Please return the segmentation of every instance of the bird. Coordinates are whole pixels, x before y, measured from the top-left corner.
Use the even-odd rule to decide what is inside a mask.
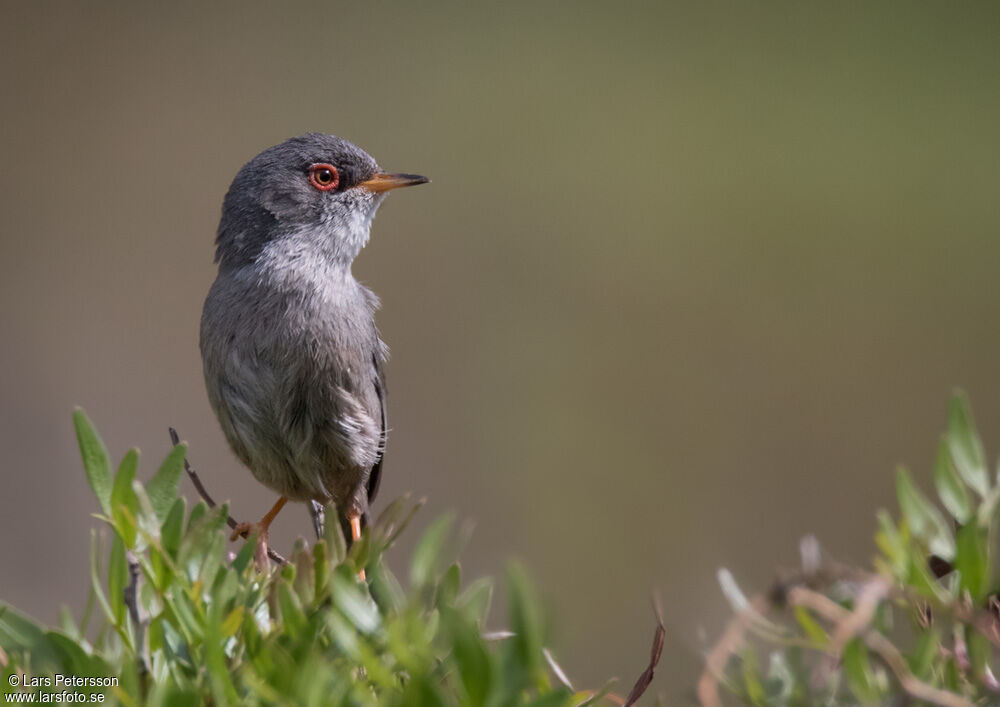
[[[424,175],[384,172],[368,153],[340,136],[309,132],[263,150],[238,171],[225,196],[215,241],[218,272],[204,303],[200,329],[200,347],[208,399],[232,451],[259,482],[278,494],[278,499],[258,523],[238,523],[231,539],[256,536],[254,555],[258,568],[266,565],[269,526],[288,501],[333,505],[348,543],[358,540],[370,519],[370,508],[379,487],[387,437],[385,366],[389,352],[374,321],[380,299],[352,275],[352,262],[368,242],[373,218],[389,191],[430,182]]]

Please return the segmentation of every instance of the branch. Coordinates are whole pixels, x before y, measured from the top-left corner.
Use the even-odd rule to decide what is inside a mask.
[[[201,497],[210,508],[215,508],[217,504],[208,493],[196,472],[189,462],[185,454],[184,465],[185,471]],[[280,565],[284,565],[288,564],[288,560],[268,546],[267,553],[269,558]],[[175,445],[179,444],[180,440],[177,431],[172,427],[168,427],[171,441]],[[239,524],[231,515],[227,515],[227,524],[231,529],[235,529]],[[248,532],[246,531],[240,534],[243,538],[248,538]]]
[[[699,702],[704,707],[723,707],[718,690],[718,685],[731,655],[737,654],[744,644],[747,630],[758,621],[758,617],[768,609],[769,601],[765,595],[761,594],[751,598],[745,608],[736,614],[729,623],[722,636],[707,656],[704,668],[698,682],[696,691]]]
[[[140,677],[145,676],[150,672],[146,658],[144,639],[145,624],[141,619],[138,605],[140,566],[133,553],[129,550],[126,554],[129,576],[129,584],[123,589],[124,601],[135,628],[136,636],[135,648],[139,663]]]
[[[911,672],[905,659],[888,638],[870,627],[880,602],[896,592],[887,578],[838,565],[829,565],[817,572],[795,573],[779,582],[767,592],[756,595],[731,620],[722,636],[709,653],[697,687],[697,698],[704,707],[722,707],[718,686],[731,656],[738,653],[746,641],[746,635],[758,622],[762,614],[785,605],[801,606],[810,609],[833,625],[828,653],[833,660],[839,660],[844,647],[853,637],[859,637],[875,652],[894,674],[902,689],[912,698],[943,707],[973,707],[973,703],[960,696],[924,683]],[[854,612],[847,610],[812,587],[825,585],[841,579],[860,581],[862,585],[856,596]],[[987,620],[986,612],[967,611],[967,620],[982,626]],[[956,607],[953,615],[959,619],[960,609]],[[989,616],[995,634],[995,619]]]
[[[890,584],[884,577],[876,576],[863,585],[854,602],[854,609],[846,618],[836,623],[828,649],[831,654],[838,656],[842,653],[847,643],[867,629],[871,624],[880,603],[888,594],[891,588]],[[794,604],[793,597],[789,595],[789,602]],[[790,592],[798,592],[799,588],[795,587]]]
[[[878,654],[895,675],[901,686],[911,697],[942,707],[974,707],[973,703],[958,695],[936,688],[921,681],[911,672],[905,659],[894,645],[883,635],[877,631],[868,629],[865,624],[863,638],[865,642],[874,652]],[[839,634],[845,626],[856,626],[861,629],[859,614],[868,607],[861,606],[854,612],[848,611],[824,595],[804,587],[793,587],[787,594],[789,603],[810,609],[832,623],[836,625],[835,635]]]

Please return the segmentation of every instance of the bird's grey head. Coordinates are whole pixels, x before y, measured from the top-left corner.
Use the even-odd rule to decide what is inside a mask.
[[[273,261],[279,266],[301,260],[330,267],[349,266],[368,240],[371,222],[388,189],[429,181],[416,175],[383,173],[373,158],[350,142],[332,135],[312,133],[291,139],[263,151],[246,164],[235,177],[225,198],[216,241],[216,260],[222,268],[236,268]]]

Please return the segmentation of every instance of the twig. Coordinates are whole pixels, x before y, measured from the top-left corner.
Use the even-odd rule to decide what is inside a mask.
[[[961,673],[969,680],[977,680],[983,687],[992,692],[1000,692],[1000,683],[994,675],[988,665],[984,665],[982,675],[977,675],[973,668],[968,651],[968,647],[960,626],[956,625],[954,629],[954,651],[943,646],[939,647],[940,654],[947,658],[953,658]]]
[[[858,593],[854,603],[854,609],[845,620],[839,622],[832,633],[829,648],[830,652],[839,656],[849,641],[866,630],[873,620],[880,603],[888,594],[891,586],[887,580],[879,576],[875,576],[863,586]]]
[[[878,654],[895,675],[902,688],[913,698],[944,707],[974,707],[973,703],[958,695],[936,688],[921,681],[911,672],[905,659],[894,645],[884,635],[874,630],[866,630],[863,636],[864,641],[874,652]],[[788,592],[787,597],[790,604],[808,608],[836,625],[838,629],[848,623],[856,621],[855,614],[845,609],[824,595],[804,587],[793,587]]]
[[[128,550],[126,554],[129,576],[129,584],[124,588],[123,593],[124,602],[129,611],[132,622],[135,627],[136,637],[135,647],[139,662],[140,677],[148,674],[149,669],[145,653],[144,637],[145,625],[140,616],[138,604],[140,569],[139,563],[132,552]]]
[[[751,598],[745,608],[736,614],[729,623],[722,636],[707,656],[704,668],[698,682],[696,691],[699,702],[705,707],[721,707],[722,703],[718,691],[718,685],[731,655],[736,654],[744,644],[747,630],[758,621],[758,616],[767,610],[769,602],[765,595],[761,594]]]
[[[955,606],[953,610],[953,617],[961,622],[971,624],[988,640],[996,646],[1000,646],[1000,623],[994,610],[981,610],[967,604]]]
[[[953,655],[958,668],[964,673],[970,672],[972,667],[968,652],[967,646],[960,626],[954,626],[954,651]]]
[[[184,463],[184,468],[189,478],[208,507],[215,508],[217,504],[208,493],[201,481],[198,475],[185,456]],[[281,565],[288,565],[288,560],[268,546],[267,553],[269,558]],[[181,442],[177,432],[173,427],[168,427],[171,441],[175,446]],[[231,529],[235,529],[239,524],[231,515],[227,515],[227,524]],[[248,531],[245,531],[239,535],[244,538],[248,538]]]
[[[868,629],[879,604],[884,598],[901,594],[885,578],[850,567],[828,562],[821,569],[807,568],[805,572],[792,573],[782,578],[769,590],[750,598],[745,607],[736,613],[727,626],[722,636],[709,652],[697,686],[697,698],[704,707],[722,707],[718,686],[731,656],[738,653],[746,641],[746,634],[757,625],[761,615],[787,604],[807,605],[802,602],[816,596],[828,603],[823,605],[825,611],[830,605],[836,609],[836,618],[830,620],[835,624],[831,639],[830,654],[837,659],[847,642],[856,635],[863,635],[865,641],[882,659],[896,676],[904,690],[912,696],[931,703],[951,707],[966,707],[971,704],[962,698],[927,685],[914,676],[894,645],[880,633]],[[974,624],[981,633],[996,644],[1000,639],[996,617],[988,611],[961,606],[951,607],[956,620]],[[842,580],[861,583],[862,587],[857,596],[854,613],[847,610],[813,589]],[[828,613],[816,611],[829,619]]]

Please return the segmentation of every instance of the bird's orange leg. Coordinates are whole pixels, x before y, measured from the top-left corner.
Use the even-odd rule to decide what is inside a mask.
[[[257,567],[262,569],[267,566],[267,544],[270,524],[288,501],[283,495],[262,518],[259,522],[255,523],[242,522],[237,524],[229,540],[234,541],[240,536],[247,537],[252,533],[256,532],[256,545],[254,556]]]
[[[351,529],[352,542],[355,542],[359,540],[361,536],[361,525],[360,514],[359,514],[349,516],[350,529]],[[361,569],[358,574],[360,579],[364,582],[366,578],[365,570]]]

